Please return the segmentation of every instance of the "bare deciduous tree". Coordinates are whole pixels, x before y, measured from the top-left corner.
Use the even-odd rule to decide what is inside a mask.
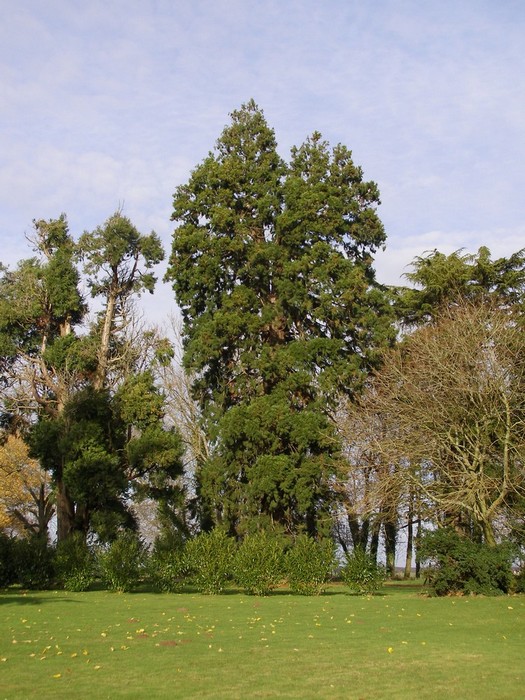
[[[380,492],[386,493],[400,488],[407,495],[413,488],[435,508],[436,516],[458,528],[475,527],[489,546],[496,544],[497,524],[525,494],[525,337],[521,319],[510,311],[488,303],[472,304],[466,302],[455,307],[448,307],[433,325],[419,329],[385,357],[385,361],[358,406],[349,409],[349,421],[360,421],[374,454],[379,455],[384,463],[392,465],[377,482]],[[376,429],[379,420],[383,429]]]

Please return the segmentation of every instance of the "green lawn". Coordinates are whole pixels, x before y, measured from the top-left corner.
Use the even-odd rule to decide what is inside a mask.
[[[371,597],[350,596],[337,586],[321,597],[298,597],[280,591],[264,599],[233,593],[212,597],[189,593],[168,595],[145,593],[121,594],[99,591],[85,593],[8,591],[0,594],[0,698],[79,698],[276,698],[437,699],[470,697],[514,700],[525,697],[525,597],[467,598],[423,598],[417,589],[405,586],[386,586],[382,595]]]

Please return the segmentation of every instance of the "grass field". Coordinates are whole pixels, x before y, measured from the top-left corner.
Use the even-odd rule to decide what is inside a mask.
[[[525,596],[486,598],[425,598],[415,588],[387,585],[381,595],[370,597],[351,596],[337,586],[320,597],[292,596],[283,591],[261,599],[233,592],[209,597],[196,594],[119,594],[103,591],[81,593],[8,591],[0,594],[0,698],[78,699],[101,698],[280,698],[411,699],[481,698],[517,700],[525,697]]]

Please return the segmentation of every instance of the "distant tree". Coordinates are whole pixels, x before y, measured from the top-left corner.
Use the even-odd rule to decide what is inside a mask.
[[[123,316],[130,298],[146,290],[152,294],[156,280],[151,268],[163,260],[164,252],[158,236],[153,232],[148,235],[141,234],[128,218],[118,211],[103,224],[90,233],[86,232],[79,238],[78,247],[80,256],[84,261],[84,270],[88,277],[88,283],[93,297],[102,296],[104,304],[103,319],[97,355],[97,367],[95,372],[94,387],[99,390],[106,384],[112,358],[111,343],[117,317]]]
[[[490,547],[496,544],[498,534],[505,534],[525,494],[524,448],[525,442],[525,338],[521,315],[517,309],[503,309],[497,304],[465,302],[454,307],[445,308],[432,325],[421,328],[406,338],[403,344],[386,355],[384,363],[358,407],[361,422],[368,418],[374,451],[386,462],[397,466],[378,485],[379,494],[391,490],[408,492],[413,486],[433,508],[437,523],[452,526],[464,534],[481,539]],[[379,416],[385,429],[380,433],[373,427]]]
[[[385,292],[374,282],[373,253],[385,242],[384,230],[375,210],[380,198],[375,183],[364,181],[362,170],[353,163],[350,152],[342,145],[331,149],[317,132],[303,146],[293,149],[289,166],[277,154],[274,132],[253,100],[232,114],[231,124],[225,128],[212,153],[194,170],[188,183],[176,188],[173,217],[177,223],[168,273],[183,315],[184,366],[194,376],[193,391],[201,409],[213,452],[198,472],[198,491],[207,512],[202,516],[208,525],[223,523],[231,533],[241,534],[261,524],[290,531],[305,530],[312,535],[328,527],[329,483],[338,449],[329,415],[337,391],[356,392],[377,356],[378,348],[393,339]]]
[[[48,525],[54,514],[54,506],[51,492],[49,475],[42,469],[37,461],[29,457],[27,446],[21,438],[10,434],[0,446],[0,529],[11,533],[41,536],[46,538],[48,534]]]
[[[476,254],[464,253],[461,249],[447,256],[436,250],[415,259],[412,264],[413,270],[405,276],[415,286],[400,289],[397,306],[400,317],[409,325],[420,325],[433,319],[448,304],[454,304],[462,300],[478,302],[485,298],[497,299],[504,305],[523,305],[525,288],[525,248],[508,257],[492,260],[488,247],[480,247]]]
[[[2,389],[3,421],[7,429],[27,435],[33,454],[52,477],[56,501],[58,540],[65,540],[75,529],[84,533],[97,521],[99,530],[111,534],[119,522],[132,522],[128,499],[152,497],[162,502],[180,490],[177,481],[181,473],[181,443],[176,429],[164,426],[163,398],[155,383],[154,367],[167,361],[170,353],[168,341],[137,323],[132,304],[133,296],[145,289],[152,291],[155,280],[150,268],[164,256],[157,235],[142,236],[126,217],[118,212],[94,232],[84,234],[76,245],[69,234],[65,215],[53,222],[35,221],[34,247],[37,257],[21,261],[14,272],[4,269],[0,281],[0,355],[4,371]],[[87,306],[80,293],[79,256],[83,260],[93,296],[103,295],[103,311],[90,327],[84,322]]]

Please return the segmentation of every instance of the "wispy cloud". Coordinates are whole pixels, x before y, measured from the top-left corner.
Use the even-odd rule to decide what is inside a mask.
[[[253,96],[275,128],[283,156],[316,128],[332,142],[343,142],[351,148],[366,177],[378,181],[382,195],[381,213],[389,236],[387,256],[378,258],[378,274],[393,282],[416,255],[429,248],[474,250],[483,244],[505,255],[522,246],[525,139],[524,51],[525,4],[508,0],[458,3],[454,0],[380,0],[373,4],[347,0],[180,0],[122,1],[20,0],[7,10],[0,29],[0,260],[25,256],[23,233],[34,217],[52,217],[66,210],[75,233],[96,227],[122,202],[128,215],[145,231],[155,227],[169,246],[171,198],[174,189],[213,146],[232,110]]]

